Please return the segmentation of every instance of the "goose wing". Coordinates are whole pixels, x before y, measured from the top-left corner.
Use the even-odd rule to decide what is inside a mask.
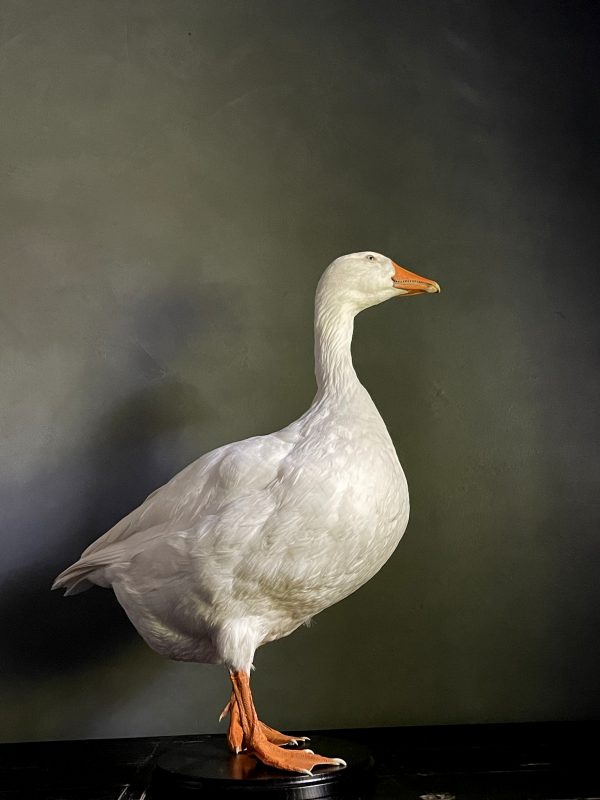
[[[215,514],[228,503],[265,488],[276,476],[281,462],[293,446],[295,437],[281,433],[259,436],[226,445],[206,454],[190,464],[165,484],[148,496],[144,502],[88,547],[82,554],[82,560],[96,554],[106,547],[125,540],[139,532],[161,526],[166,529],[184,530],[196,525],[203,515]]]

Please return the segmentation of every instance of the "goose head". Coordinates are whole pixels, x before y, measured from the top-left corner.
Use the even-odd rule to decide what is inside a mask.
[[[440,292],[440,286],[436,281],[418,275],[399,265],[386,256],[373,251],[364,251],[341,256],[331,263],[321,278],[320,289],[328,295],[334,294],[340,302],[351,307],[355,313],[394,297],[410,296],[419,294]]]

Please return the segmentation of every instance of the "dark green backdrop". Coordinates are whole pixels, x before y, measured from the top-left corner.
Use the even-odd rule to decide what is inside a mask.
[[[279,428],[303,412],[312,399],[312,297],[319,274],[333,257],[359,249],[375,249],[442,283],[442,295],[395,302],[368,311],[357,320],[354,361],[393,435],[412,490],[412,519],[400,548],[376,580],[305,629],[257,653],[255,691],[262,717],[284,728],[566,719],[600,714],[599,680],[598,289],[597,6],[558,2],[303,0],[6,0],[0,4],[2,354],[0,727],[4,739],[161,734],[219,730],[217,716],[229,693],[224,669],[168,663],[143,646],[110,593],[98,589],[68,601],[48,591],[52,578],[89,543],[188,461],[221,443]]]

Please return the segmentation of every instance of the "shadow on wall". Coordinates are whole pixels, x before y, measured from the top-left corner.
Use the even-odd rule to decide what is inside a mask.
[[[156,455],[156,437],[189,426],[198,426],[205,415],[196,388],[178,381],[169,381],[142,389],[115,410],[80,456],[80,462],[57,474],[40,473],[21,491],[32,500],[27,512],[30,524],[48,536],[47,561],[19,571],[4,583],[0,608],[0,628],[4,636],[3,669],[6,676],[21,679],[47,677],[57,673],[79,672],[87,665],[113,661],[118,651],[138,637],[111,591],[97,589],[65,600],[60,592],[49,593],[55,575],[74,561],[88,544],[107,530],[177,470],[176,453],[167,458],[162,451],[159,464]],[[41,493],[52,492],[67,501],[78,488],[86,494],[84,505],[87,516],[69,520],[67,529],[60,526],[61,508],[57,508],[53,520],[44,520],[35,499]]]

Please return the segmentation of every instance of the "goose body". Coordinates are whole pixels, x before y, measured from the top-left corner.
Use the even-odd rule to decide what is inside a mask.
[[[300,418],[278,432],[229,444],[206,454],[181,471],[87,549],[78,561],[59,576],[54,585],[74,594],[94,584],[112,588],[136,629],[154,650],[176,660],[225,664],[233,675],[248,676],[256,647],[289,634],[316,614],[355,591],[383,566],[401,539],[410,515],[407,483],[386,426],[353,369],[350,350],[354,316],[360,309],[397,295],[439,291],[437,284],[408,272],[380,254],[370,252],[348,255],[331,263],[319,283],[315,306],[315,367],[318,391],[309,409]],[[234,722],[234,710],[242,730],[252,714],[245,708],[244,684],[234,690],[228,709]],[[261,754],[248,731],[241,732],[243,743],[263,761],[279,768],[306,770],[286,755],[283,765]],[[268,744],[283,753],[282,743]]]

